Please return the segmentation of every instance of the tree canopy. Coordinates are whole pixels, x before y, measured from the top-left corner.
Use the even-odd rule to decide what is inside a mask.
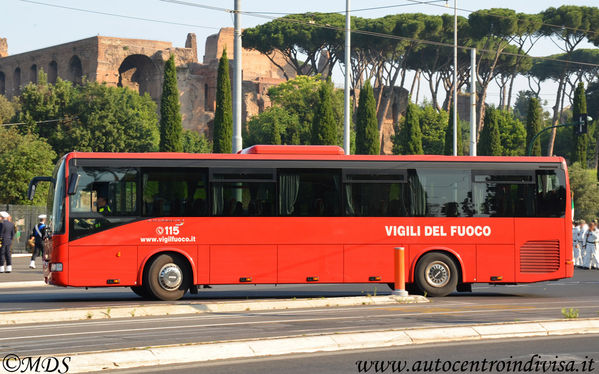
[[[20,108],[17,117],[20,122],[26,122],[25,126],[19,127],[22,134],[31,133],[46,139],[59,156],[70,151],[137,152],[157,151],[158,147],[159,132],[156,105],[147,94],[141,96],[131,89],[120,87],[113,87],[94,82],[85,82],[80,86],[74,86],[69,82],[58,79],[55,85],[47,83],[41,71],[37,84],[30,83],[23,88],[19,101]]]
[[[2,168],[0,175],[0,202],[7,204],[32,204],[27,198],[27,191],[30,180],[36,176],[52,174],[56,154],[45,140],[33,134],[27,134],[23,135],[13,128],[0,127],[0,137],[2,145],[0,149],[0,164]],[[41,183],[33,203],[37,205],[44,205],[47,197],[48,183]]]
[[[214,153],[232,153],[232,142],[233,128],[232,105],[231,84],[229,76],[229,61],[225,49],[219,61],[217,79],[216,102],[216,107],[214,121],[213,149]]]
[[[163,85],[162,89],[160,113],[160,145],[159,147],[161,152],[180,152],[183,150],[182,137],[182,120],[180,111],[179,94],[177,83],[176,69],[173,55],[172,54],[165,64]]]
[[[367,81],[361,90],[357,112],[356,129],[356,154],[366,154],[377,155],[380,153],[379,134],[376,113],[376,105],[372,87],[369,81]]]

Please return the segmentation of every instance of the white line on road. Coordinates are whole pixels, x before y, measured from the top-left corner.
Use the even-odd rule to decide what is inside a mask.
[[[280,320],[256,321],[249,321],[211,324],[166,326],[150,327],[144,328],[144,331],[151,331],[170,330],[195,328],[218,327],[248,325],[260,325],[286,323],[293,323],[312,322],[332,320],[341,320],[364,319],[365,317],[361,315],[359,316],[343,316],[315,318],[294,319]],[[130,328],[126,329],[119,329],[95,331],[74,332],[70,333],[22,336],[0,337],[0,341],[8,341],[54,337],[117,333],[130,332],[139,332],[139,328]],[[506,309],[484,309],[486,310],[460,311],[444,311],[440,312],[436,311],[429,312],[382,314],[374,316],[375,318],[416,316],[436,314],[441,315],[464,314],[477,314],[497,312],[506,312]],[[535,311],[556,309],[553,307],[535,308]],[[594,308],[597,306],[579,306],[580,309],[589,308]],[[488,322],[492,324],[498,322]]]

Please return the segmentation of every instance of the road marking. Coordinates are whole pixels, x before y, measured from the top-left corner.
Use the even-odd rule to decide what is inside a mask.
[[[347,320],[364,319],[365,317],[361,315],[356,316],[312,318],[279,320],[257,321],[249,321],[211,324],[163,326],[144,328],[144,331],[150,331],[169,330],[197,328],[234,326],[247,325],[261,325],[285,323],[293,323],[312,322],[332,320]],[[21,336],[17,337],[13,336],[9,337],[0,337],[0,341],[9,341],[31,339],[38,339],[50,337],[57,337],[115,333],[134,332],[139,332],[140,328],[129,328],[125,329],[119,329],[96,331],[90,331],[55,334]],[[487,310],[477,310],[469,311],[459,310],[443,312],[424,312],[395,314],[386,314],[376,315],[376,318],[397,317],[417,316],[437,314],[442,315],[469,314],[475,314],[497,312],[505,312],[505,309],[489,309]],[[536,311],[545,310],[555,310],[554,306],[545,308],[535,308]],[[396,328],[389,328],[389,330],[406,329],[405,327],[398,327]],[[578,307],[579,309],[590,308],[594,308],[597,306]],[[489,322],[489,324],[506,322],[496,322]],[[456,326],[455,324],[450,326]]]

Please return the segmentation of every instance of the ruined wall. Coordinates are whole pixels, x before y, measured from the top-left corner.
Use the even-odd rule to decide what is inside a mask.
[[[393,126],[394,123],[399,123],[400,119],[404,116],[407,108],[409,92],[406,89],[398,87],[394,87],[392,100],[389,104],[389,108],[388,109],[380,130],[381,134],[381,154],[392,154],[392,137],[395,133]],[[385,87],[383,91],[383,100],[391,94],[391,87]],[[378,98],[379,90],[375,88],[374,91],[374,96]],[[382,108],[379,108],[379,117],[382,112]],[[359,96],[359,90],[357,90],[356,96]]]
[[[0,38],[0,58],[8,56],[8,52],[7,39],[5,38]]]
[[[19,94],[21,88],[30,82],[36,82],[38,70],[42,69],[47,73],[49,82],[54,83],[58,77],[75,82],[80,82],[85,77],[90,80],[97,80],[96,72],[98,64],[98,37],[95,37],[25,53],[0,58],[0,76],[4,76],[4,88],[0,81],[0,93],[10,97]]]
[[[203,58],[203,63],[198,63],[196,34],[188,34],[184,48],[174,48],[171,42],[98,36],[7,57],[6,39],[0,39],[0,94],[10,97],[20,94],[20,89],[30,82],[36,82],[38,70],[43,69],[48,75],[48,81],[54,84],[59,77],[79,84],[83,79],[134,89],[141,94],[148,93],[159,106],[165,62],[172,53],[175,57],[180,95],[181,109],[184,128],[210,135],[214,116],[218,60],[226,46],[231,64],[233,57],[233,28],[226,28],[206,39],[206,53]],[[243,68],[243,118],[257,114],[270,104],[266,95],[267,89],[286,80],[282,71],[267,57],[258,52],[244,49],[242,54]],[[272,58],[287,70],[290,77],[294,76],[293,71],[278,54]],[[232,68],[230,74],[233,80]]]

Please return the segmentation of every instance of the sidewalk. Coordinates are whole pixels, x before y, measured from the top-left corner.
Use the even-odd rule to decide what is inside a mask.
[[[12,254],[12,273],[0,273],[0,283],[11,282],[20,282],[43,281],[42,261],[40,256],[36,260],[36,269],[30,269],[29,266],[31,254]]]

